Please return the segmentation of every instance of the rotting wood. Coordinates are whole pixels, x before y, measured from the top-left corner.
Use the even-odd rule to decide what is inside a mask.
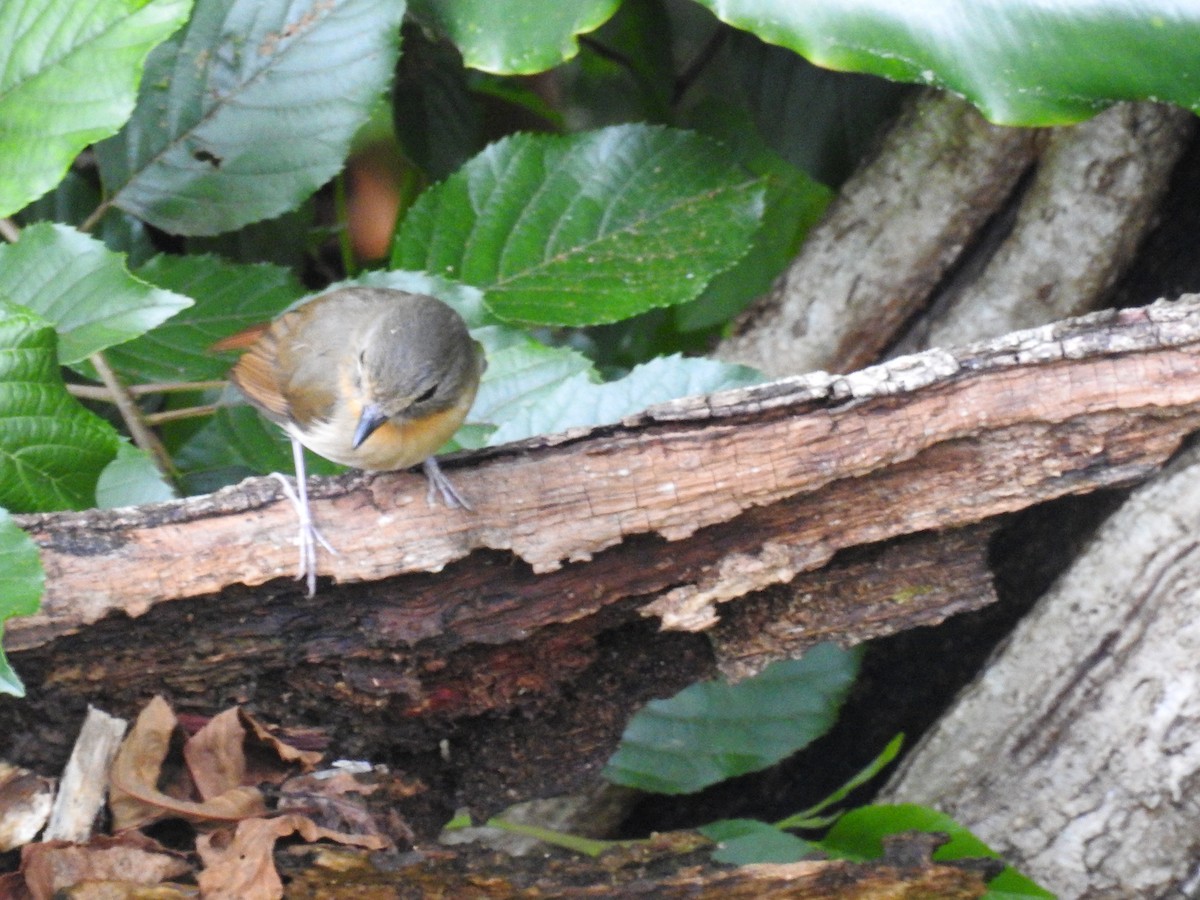
[[[966,528],[1053,497],[1136,481],[1153,472],[1200,423],[1200,296],[1142,309],[1094,315],[951,353],[936,351],[838,378],[821,374],[661,406],[618,425],[551,437],[459,458],[453,477],[478,504],[474,514],[426,508],[424,482],[410,474],[314,480],[315,515],[341,554],[321,561],[346,584],[324,582],[313,600],[293,580],[295,520],[272,480],[259,479],[211,496],[138,509],[23,517],[43,552],[48,574],[48,601],[39,616],[11,620],[8,637],[29,694],[21,703],[0,704],[0,729],[13,759],[64,757],[88,701],[129,716],[152,694],[165,691],[180,709],[202,713],[244,702],[270,722],[320,725],[342,755],[389,760],[413,776],[454,787],[450,796],[431,789],[419,820],[424,830],[446,821],[452,797],[469,797],[473,809],[494,811],[520,799],[578,790],[611,752],[632,710],[716,672],[712,641],[699,634],[658,631],[659,615],[675,628],[709,629],[723,609],[751,611],[763,592],[852,548],[891,565],[895,579],[875,581],[880,596],[848,593],[835,624],[811,608],[796,612],[805,630],[847,643],[920,624],[992,599],[971,567],[929,592],[929,577],[891,555],[922,544],[921,533]],[[721,662],[741,675],[807,635],[749,649],[724,632],[715,641]],[[854,565],[853,553],[832,565]]]
[[[937,897],[946,900],[969,900],[983,895],[991,867],[975,868],[967,859],[958,863],[930,863],[929,852],[943,841],[930,835],[911,833],[886,838],[884,861],[863,863],[823,860],[728,867],[715,866],[708,858],[712,845],[692,833],[658,835],[649,845],[613,850],[594,860],[551,853],[523,859],[459,851],[435,850],[425,857],[415,853],[404,865],[380,871],[363,855],[345,851],[303,852],[301,858],[314,860],[312,866],[289,868],[289,896],[360,897],[364,891],[403,887],[406,896],[482,898],[601,898],[617,896],[668,898],[738,898],[786,900],[914,900]]]
[[[457,484],[477,505],[474,513],[426,507],[423,486],[416,475],[353,476],[314,485],[314,513],[340,555],[321,557],[322,573],[345,583],[439,570],[480,550],[505,551],[535,575],[565,569],[577,578],[546,616],[478,606],[481,617],[454,624],[461,640],[509,640],[533,626],[585,616],[617,599],[670,588],[645,609],[672,628],[703,629],[715,622],[717,605],[823,565],[838,550],[922,531],[962,526],[1061,495],[1136,481],[1156,469],[1200,420],[1200,296],[1135,310],[1106,313],[1009,336],[956,353],[931,351],[845,376],[812,375],[656,407],[615,426],[559,435],[481,453],[454,471]],[[295,562],[293,511],[270,480],[258,479],[208,496],[138,509],[20,517],[40,547],[49,582],[41,613],[11,621],[6,640],[13,651],[34,647],[119,611],[135,617],[163,601],[214,593],[239,582],[252,585],[290,574]],[[626,577],[624,589],[590,577],[587,563],[600,552],[640,538],[666,538],[665,553],[642,548],[645,571]],[[393,636],[411,641],[444,629],[446,607],[411,608]]]

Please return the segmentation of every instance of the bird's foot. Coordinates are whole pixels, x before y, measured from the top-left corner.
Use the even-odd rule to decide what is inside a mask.
[[[427,504],[433,507],[439,494],[447,508],[461,508],[471,512],[474,508],[457,490],[448,478],[441,470],[435,458],[431,456],[424,461],[423,468],[429,484],[427,496]]]
[[[272,472],[271,476],[278,480],[285,495],[293,505],[299,520],[298,546],[299,550],[299,558],[297,580],[305,580],[307,588],[307,594],[310,598],[315,594],[317,571],[316,549],[318,544],[332,554],[338,555],[338,551],[332,546],[315,525],[308,502],[307,493],[300,481],[296,482],[301,486],[299,492],[293,487],[290,479],[283,474]]]

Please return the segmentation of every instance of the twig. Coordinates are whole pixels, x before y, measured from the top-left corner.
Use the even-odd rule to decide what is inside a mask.
[[[20,234],[19,226],[10,218],[4,217],[0,219],[0,237],[11,243],[15,243],[19,240]]]
[[[220,404],[208,404],[190,407],[173,410],[168,410],[144,415],[144,420],[148,426],[156,426],[170,422],[212,415],[220,408]]]
[[[148,426],[130,391],[122,383],[101,352],[93,353],[89,358],[110,394],[136,445],[149,454],[162,474],[173,481],[177,476],[177,471],[157,436]]]
[[[690,88],[714,57],[726,40],[730,32],[728,28],[720,27],[696,55],[676,80],[672,93],[671,106],[676,107]]]
[[[224,380],[214,380],[210,381],[150,383],[125,386],[125,392],[136,397],[152,394],[191,391],[200,391],[224,388],[228,382]],[[96,400],[106,402],[115,402],[114,396],[108,388],[94,385],[68,384],[67,389],[72,395],[82,399]]]
[[[79,227],[80,232],[88,233],[92,231],[111,207],[111,200],[105,200],[89,215]]]

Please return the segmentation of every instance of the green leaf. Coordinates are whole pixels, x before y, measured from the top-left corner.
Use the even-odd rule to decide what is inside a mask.
[[[836,857],[860,861],[879,858],[883,853],[883,837],[908,831],[939,832],[947,834],[951,840],[934,851],[933,860],[941,861],[983,857],[1000,858],[998,854],[964,827],[948,816],[935,810],[911,804],[865,806],[851,811],[842,816],[819,843],[821,849]],[[1002,892],[1004,896],[1050,898],[1055,896],[1010,867],[1008,867],[989,883],[989,892]]]
[[[269,321],[307,292],[289,270],[268,264],[244,265],[226,262],[211,256],[177,256],[159,255],[137,271],[137,276],[148,282],[195,298],[195,304],[169,321],[137,339],[110,350],[105,356],[112,367],[129,382],[199,381],[224,378],[232,358],[209,350],[214,342],[253,325]]]
[[[59,361],[68,365],[78,363],[93,353],[137,337],[193,303],[189,298],[148,285],[126,272],[123,257],[107,249],[102,243],[69,227],[42,223],[24,229],[17,244],[0,247],[0,299],[29,308],[53,324],[59,332]]]
[[[150,55],[134,115],[120,134],[96,147],[102,176],[114,204],[169,232],[188,235],[212,235],[291,210],[341,168],[353,136],[390,81],[398,54],[398,28],[405,4],[399,0],[199,0],[187,28]]]
[[[755,175],[762,177],[766,188],[763,220],[748,253],[733,267],[717,275],[696,299],[675,309],[675,321],[681,331],[695,331],[726,323],[758,296],[765,293],[795,255],[809,230],[821,217],[833,196],[830,190],[767,149],[746,112],[741,108],[713,102],[693,111],[698,126],[730,147],[736,159]]]
[[[400,225],[393,254],[394,267],[432,271],[482,288],[489,308],[502,319],[553,325],[585,325],[616,321],[653,308],[677,304],[695,297],[715,274],[728,268],[744,255],[762,216],[762,189],[719,145],[694,133],[627,124],[573,136],[517,135],[492,145],[453,176],[423,193]]]
[[[736,33],[730,43],[730,65],[722,74],[737,79],[746,102],[736,105],[722,104],[724,109],[752,116],[754,125],[766,143],[781,157],[827,185],[839,186],[851,173],[875,140],[881,125],[893,117],[912,87],[868,75],[832,71],[816,66],[785,48],[768,45],[746,33]]]
[[[447,36],[459,48],[467,65],[484,71],[503,74],[531,74],[549,69],[574,56],[578,50],[576,36],[594,30],[606,21],[618,7],[620,0],[557,0],[553,4],[540,0],[509,0],[501,4],[489,0],[413,0],[410,5],[413,15]]]
[[[670,699],[650,701],[629,723],[616,752],[602,773],[611,782],[653,792],[674,794],[693,792],[732,777],[763,769],[784,759],[826,732],[836,720],[837,712],[857,673],[860,653],[821,643],[797,659],[773,663],[756,676],[735,684],[715,680],[692,685]]]
[[[55,328],[30,311],[0,301],[0,505],[19,512],[88,508],[93,505],[97,477],[117,453],[118,435],[110,425],[81,406],[65,389],[55,352]]]
[[[86,220],[102,202],[100,190],[92,180],[74,171],[69,171],[56,188],[24,208],[15,218],[23,226],[39,222],[55,222],[78,226]],[[139,219],[123,214],[105,216],[94,233],[111,251],[127,254],[127,265],[131,267],[143,263],[156,253],[146,227]]]
[[[433,180],[443,179],[456,170],[483,146],[483,122],[479,103],[470,91],[461,56],[452,46],[443,42],[433,43],[426,39],[420,29],[406,27],[404,34],[404,51],[392,90],[395,135],[406,155]]]
[[[13,522],[7,510],[0,508],[0,636],[3,632],[3,623],[13,616],[31,615],[39,610],[45,579],[37,547],[31,538]],[[23,685],[0,648],[0,692],[22,697],[25,693]]]
[[[715,822],[698,829],[699,833],[719,844],[711,856],[715,862],[739,866],[760,863],[788,863],[801,860],[816,849],[815,845],[767,823],[750,819],[728,819]]]
[[[148,454],[122,439],[115,459],[107,465],[101,473],[96,488],[96,504],[98,508],[113,508],[146,504],[174,499],[176,495],[175,491],[165,480]]]
[[[591,362],[582,354],[570,349],[546,346],[513,329],[503,326],[492,326],[473,331],[473,337],[484,345],[488,365],[467,422],[474,424],[486,424],[491,426],[476,446],[482,446],[499,425],[527,415],[572,376],[583,374],[588,382],[599,380]],[[464,441],[463,446],[473,445],[472,441]]]
[[[725,22],[753,33],[768,42],[790,48],[823,68],[879,74],[890,79],[945,87],[970,99],[992,121],[1003,124],[1038,125],[1064,124],[1087,118],[1113,101],[1151,98],[1200,111],[1200,6],[1169,0],[1100,0],[1048,3],[1043,0],[975,0],[971,2],[886,3],[879,0],[846,0],[836,3],[797,3],[792,0],[698,0]]]
[[[6,0],[0,4],[0,216],[8,216],[56,185],[72,161],[87,145],[114,134],[131,114],[143,62],[151,49],[180,27],[187,18],[192,0],[126,0],[122,2],[80,3],[75,0]]]
[[[536,435],[562,431],[574,427],[584,427],[612,423],[655,404],[678,398],[751,385],[763,381],[761,374],[752,369],[701,358],[684,358],[677,355],[655,359],[636,367],[625,378],[597,385],[594,371],[582,371],[561,382],[554,389],[538,394],[536,403],[525,404],[508,412],[502,419],[493,422],[499,426],[488,443],[496,445]]]

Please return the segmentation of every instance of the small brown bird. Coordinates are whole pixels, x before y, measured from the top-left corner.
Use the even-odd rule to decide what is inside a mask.
[[[292,441],[298,496],[279,475],[301,518],[300,574],[307,582],[310,597],[314,592],[316,542],[333,551],[314,526],[307,500],[302,445],[335,462],[372,471],[398,470],[422,463],[429,482],[429,503],[439,492],[447,506],[471,509],[439,468],[433,454],[456,432],[472,405],[485,365],[482,349],[469,335],[464,321],[454,310],[433,297],[389,289],[351,286],[319,297],[267,323],[218,342],[213,349],[246,349],[229,374],[232,381],[265,416],[285,429]]]

